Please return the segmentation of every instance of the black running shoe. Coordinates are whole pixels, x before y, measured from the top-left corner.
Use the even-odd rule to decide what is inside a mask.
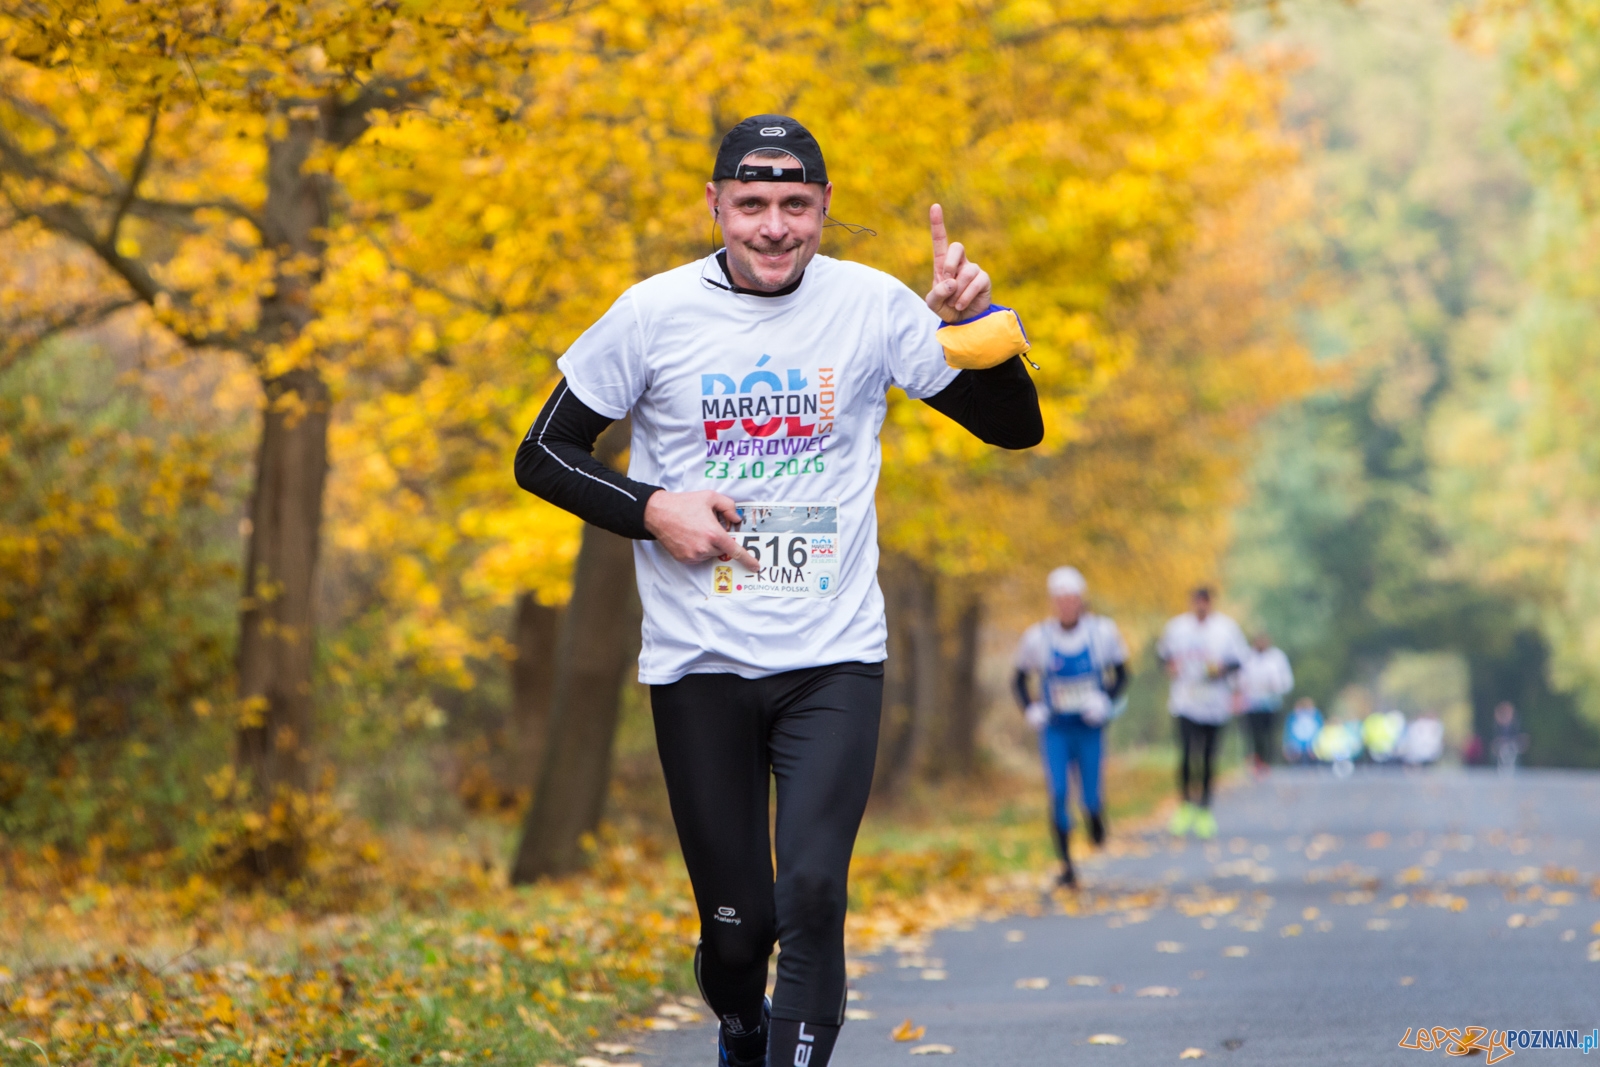
[[[1103,845],[1106,837],[1106,825],[1100,813],[1088,813],[1088,824],[1092,842],[1098,847]]]
[[[737,1060],[730,1056],[725,1043],[723,1029],[719,1025],[718,1042],[718,1067],[767,1067],[768,1058],[764,1049],[758,1058],[747,1061]],[[769,998],[764,1001],[762,1016],[763,1022],[762,1031],[770,1031],[770,1022],[771,1002]]]

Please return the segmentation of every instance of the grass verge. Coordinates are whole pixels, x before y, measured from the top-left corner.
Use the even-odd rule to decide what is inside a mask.
[[[593,869],[582,877],[513,890],[493,857],[508,854],[509,825],[485,822],[451,838],[408,835],[389,839],[367,894],[357,908],[333,914],[297,910],[277,897],[226,891],[198,879],[168,887],[117,884],[14,870],[0,897],[0,1064],[228,1064],[409,1065],[493,1062],[569,1063],[625,1044],[630,1027],[669,1027],[689,1013],[690,959],[698,927],[680,860],[645,832],[600,845]],[[853,864],[848,946],[856,956],[980,914],[1036,909],[1051,865],[1042,796],[1036,779],[998,776],[926,789],[868,817]],[[1165,758],[1136,752],[1111,759],[1106,782],[1113,830],[1152,812],[1168,790]]]

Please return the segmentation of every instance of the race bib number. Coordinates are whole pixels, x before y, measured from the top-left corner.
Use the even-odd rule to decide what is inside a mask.
[[[1049,685],[1050,706],[1058,712],[1080,711],[1088,707],[1093,699],[1093,694],[1101,690],[1099,685],[1094,679],[1069,679],[1065,680],[1051,680]]]
[[[752,573],[735,561],[716,561],[711,568],[711,593],[715,596],[831,597],[836,593],[843,562],[836,504],[799,504],[747,503],[737,505],[742,521],[732,535],[758,560],[759,570]]]

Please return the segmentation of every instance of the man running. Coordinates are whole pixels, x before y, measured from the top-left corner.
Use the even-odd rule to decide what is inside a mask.
[[[1168,708],[1178,725],[1180,753],[1179,770],[1180,806],[1169,824],[1169,831],[1177,837],[1193,830],[1198,838],[1209,839],[1217,833],[1217,825],[1210,808],[1214,757],[1218,733],[1231,713],[1231,678],[1249,653],[1248,645],[1236,621],[1212,610],[1212,592],[1203,586],[1191,594],[1191,611],[1172,618],[1164,629],[1156,650],[1171,679]]]
[[[1015,654],[1014,692],[1030,725],[1040,733],[1041,749],[1051,792],[1053,840],[1062,865],[1057,884],[1068,888],[1076,885],[1069,844],[1069,767],[1076,767],[1081,802],[1092,840],[1098,846],[1105,840],[1105,827],[1101,791],[1102,733],[1115,701],[1128,682],[1127,649],[1114,621],[1085,610],[1086,581],[1074,567],[1060,567],[1048,574],[1047,588],[1053,602],[1054,616],[1027,629]],[[1029,692],[1030,675],[1039,677],[1040,698],[1034,701]]]
[[[843,936],[849,859],[871,784],[881,704],[886,636],[874,502],[887,389],[896,385],[994,445],[1026,449],[1043,439],[1038,396],[1020,357],[1028,347],[1016,314],[990,303],[990,278],[947,238],[940,206],[930,208],[934,279],[925,301],[888,274],[817,254],[832,195],[820,146],[793,118],[763,114],[740,122],[723,138],[705,194],[709,214],[725,235],[721,251],[632,286],[559,360],[560,380],[517,453],[518,484],[595,525],[635,539],[635,566],[644,615],[639,680],[649,685],[658,747],[674,819],[702,924],[695,977],[718,1020],[720,1064],[826,1067],[842,1021],[846,989]],[[619,475],[592,457],[594,442],[608,424],[632,414],[629,472]],[[776,878],[768,827],[769,774],[777,782]],[[782,943],[770,1007],[763,1000],[774,941]]]
[[[1238,680],[1243,706],[1243,717],[1253,770],[1257,777],[1264,775],[1270,760],[1276,713],[1282,708],[1284,698],[1294,687],[1293,673],[1286,654],[1274,645],[1269,634],[1263,631],[1256,633],[1249,653],[1240,667]]]

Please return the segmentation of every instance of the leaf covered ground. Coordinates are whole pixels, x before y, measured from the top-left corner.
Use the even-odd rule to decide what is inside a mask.
[[[448,839],[416,833],[388,838],[360,895],[337,910],[224,888],[196,877],[175,885],[117,883],[12,856],[0,901],[0,1064],[338,1064],[571,1063],[625,1043],[633,1028],[669,1028],[693,1009],[690,962],[698,927],[680,860],[647,834],[599,843],[593,869],[581,877],[519,889],[508,887],[498,858],[507,854],[511,826],[487,822]],[[868,817],[853,868],[849,947],[855,954],[977,914],[1037,908],[1041,878],[1049,869],[1037,782],[999,777],[980,786],[949,785]],[[1166,790],[1166,766],[1131,757],[1111,768],[1112,818],[1125,819],[1150,810]]]

